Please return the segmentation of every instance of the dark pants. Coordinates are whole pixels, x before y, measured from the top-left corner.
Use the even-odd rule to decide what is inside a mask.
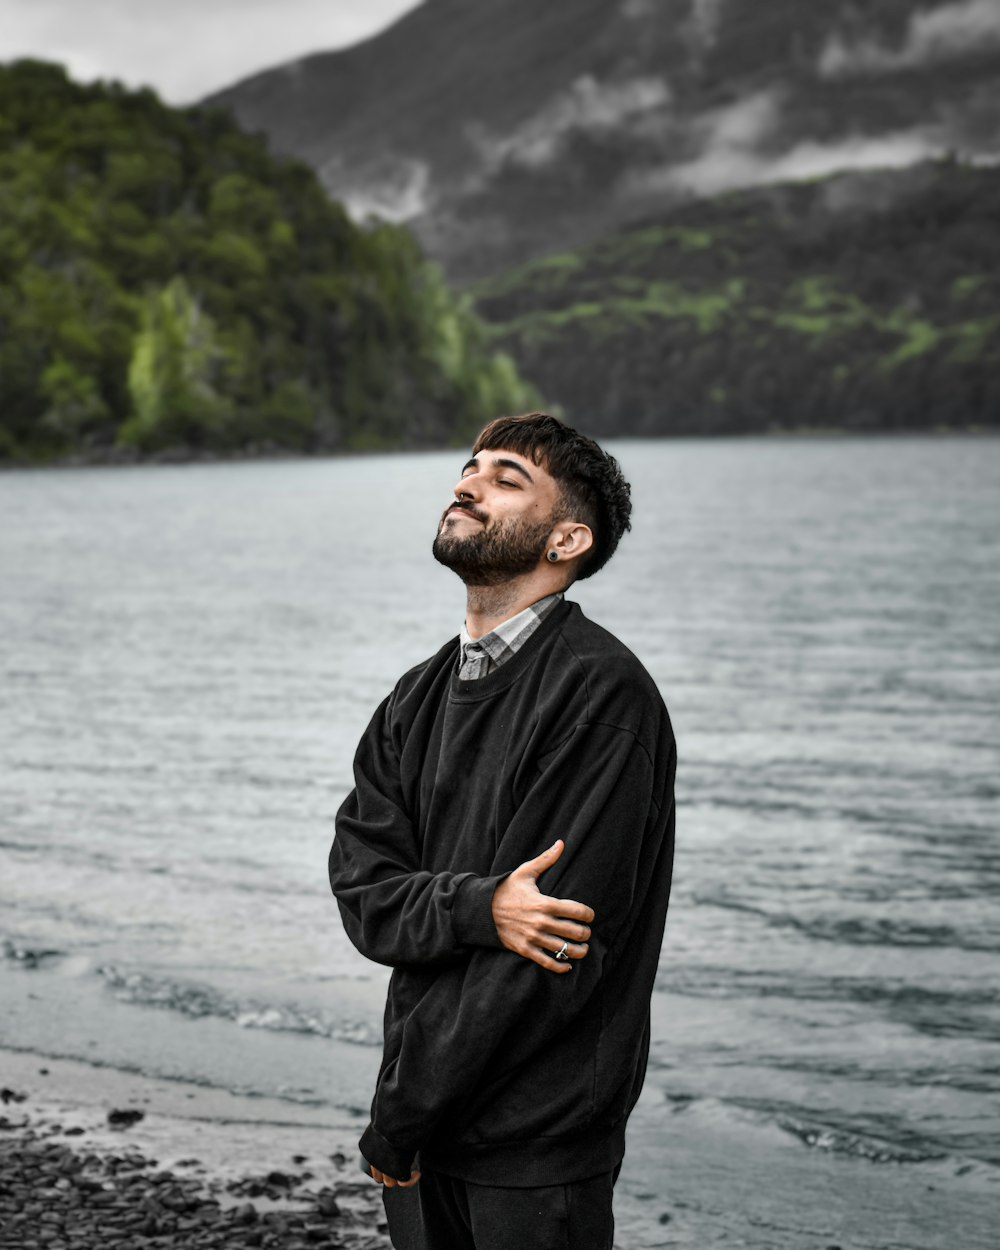
[[[425,1170],[419,1183],[411,1189],[385,1189],[383,1198],[393,1246],[398,1250],[612,1250],[613,1235],[612,1192],[619,1168],[613,1172],[569,1184],[517,1189],[474,1184]]]

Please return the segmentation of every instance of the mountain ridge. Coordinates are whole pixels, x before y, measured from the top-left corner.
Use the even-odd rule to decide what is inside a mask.
[[[348,50],[317,54],[257,75],[216,94],[207,102],[229,108],[246,128],[264,132],[278,151],[300,156],[315,167],[328,191],[359,218],[369,212],[408,224],[453,280],[473,280],[566,246],[577,246],[691,198],[742,186],[824,174],[838,168],[904,165],[950,152],[979,157],[1000,154],[1000,0],[841,0],[807,9],[796,0],[771,0],[765,8],[743,0],[551,0],[542,9],[532,0],[495,0],[489,5],[427,0],[382,33]]]

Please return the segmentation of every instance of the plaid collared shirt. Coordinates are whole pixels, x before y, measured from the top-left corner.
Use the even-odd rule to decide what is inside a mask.
[[[513,657],[563,598],[562,593],[556,593],[542,599],[501,624],[478,640],[472,640],[464,624],[460,636],[459,678],[463,680],[475,680],[485,676]]]

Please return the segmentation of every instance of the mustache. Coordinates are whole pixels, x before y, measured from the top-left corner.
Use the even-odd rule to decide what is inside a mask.
[[[466,512],[474,518],[485,524],[487,519],[486,514],[482,512],[474,505],[468,502],[460,501],[450,503],[442,515],[442,523],[451,512],[459,510]]]

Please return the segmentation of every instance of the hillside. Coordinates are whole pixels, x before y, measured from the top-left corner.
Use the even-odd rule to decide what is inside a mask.
[[[213,96],[251,130],[267,133],[277,150],[304,158],[318,171],[328,191],[359,217],[369,212],[411,224],[428,251],[454,279],[475,279],[543,254],[591,241],[698,195],[855,168],[898,166],[949,153],[996,156],[1000,131],[1000,0],[831,0],[823,5],[781,0],[531,0],[427,0],[391,28],[356,48],[314,55],[255,76]]]
[[[361,230],[327,195],[307,165],[270,156],[262,140],[242,134],[222,112],[167,109],[150,91],[130,92],[115,84],[75,85],[58,66],[28,61],[0,68],[0,460],[35,460],[72,455],[216,452],[282,447],[304,452],[378,447],[414,447],[461,442],[498,411],[524,409],[534,398],[509,361],[484,348],[484,330],[426,262],[409,232],[392,226]]]
[[[740,433],[780,428],[833,427],[857,430],[1000,424],[1000,170],[940,161],[903,171],[859,173],[728,194],[680,208],[586,249],[553,255],[476,287],[478,312],[491,324],[494,338],[568,415],[595,433],[641,435]]]

